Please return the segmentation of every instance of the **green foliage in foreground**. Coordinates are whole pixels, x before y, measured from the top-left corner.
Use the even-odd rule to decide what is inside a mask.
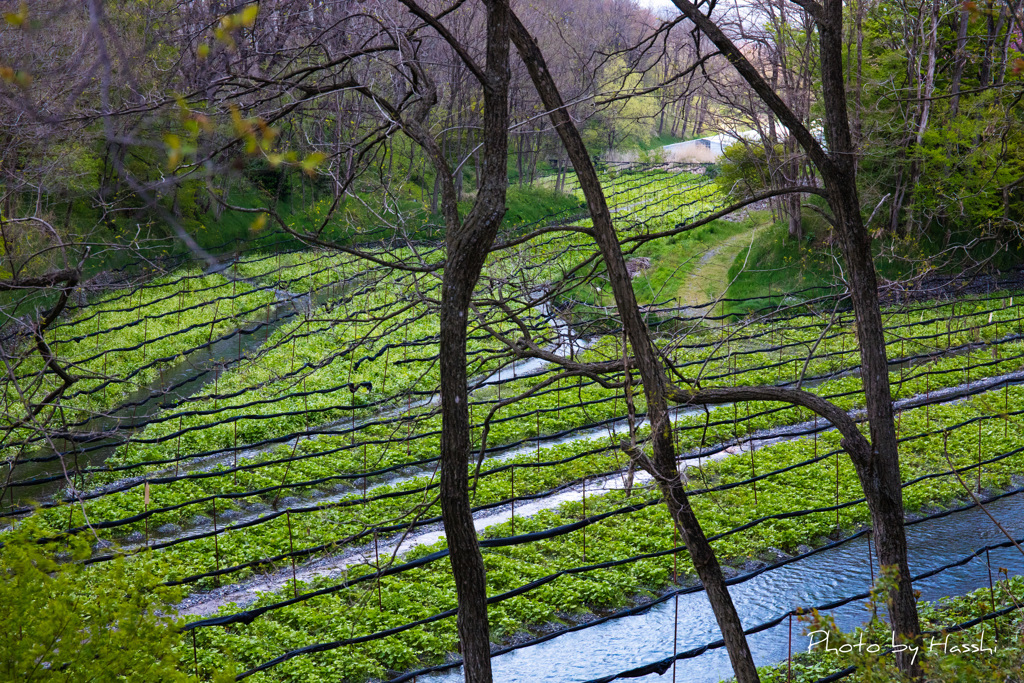
[[[118,560],[96,572],[70,560],[86,559],[91,553],[86,539],[77,537],[59,543],[52,541],[30,520],[5,537],[0,558],[0,679],[22,683],[42,681],[125,681],[177,683],[198,680],[181,669],[181,638],[174,628],[179,622],[164,615],[182,591],[160,586],[152,560],[135,561],[129,572],[126,561]],[[214,681],[231,681],[230,672],[222,672]]]
[[[925,636],[919,656],[927,681],[934,683],[1002,682],[1020,680],[1011,674],[1024,668],[1024,610],[1018,610],[1001,617],[984,622],[966,630],[945,635]],[[762,683],[811,683],[838,670],[855,664],[859,669],[845,680],[851,683],[903,683],[910,680],[896,669],[894,654],[838,653],[819,649],[794,654],[791,673],[787,662],[759,669]],[[938,631],[1013,605],[1021,606],[1024,601],[1024,577],[1016,576],[996,583],[992,594],[987,587],[963,595],[918,604],[923,630]],[[829,646],[838,649],[844,644],[871,643],[887,646],[892,642],[892,634],[885,623],[876,620],[850,634],[837,633],[831,628]],[[815,614],[801,618],[806,627],[802,633],[832,626],[830,619]],[[974,646],[992,648],[992,652],[965,651]],[[955,653],[954,647],[964,651]]]

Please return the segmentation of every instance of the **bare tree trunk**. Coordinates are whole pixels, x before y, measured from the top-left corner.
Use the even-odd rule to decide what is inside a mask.
[[[983,40],[984,45],[981,64],[979,71],[979,85],[984,88],[991,83],[992,73],[993,51],[997,39],[1002,30],[1002,26],[1005,20],[1007,9],[1005,5],[1001,6],[998,22],[996,20],[994,14],[991,10],[985,13],[987,24],[987,34]]]
[[[954,68],[950,88],[951,97],[950,106],[950,116],[955,118],[958,114],[960,95],[960,86],[964,68],[966,64],[966,54],[967,34],[970,16],[968,11],[964,9],[958,14],[958,28]]]
[[[715,555],[690,505],[677,468],[667,403],[667,381],[637,305],[631,283],[599,180],[579,133],[566,112],[560,95],[537,45],[517,18],[512,15],[512,39],[525,63],[574,166],[593,219],[595,239],[601,251],[627,337],[630,341],[643,382],[653,445],[653,458],[646,461],[645,467],[656,479],[672,518],[682,534],[698,575],[703,583],[725,642],[738,683],[756,683],[759,678],[737,613]]]
[[[898,572],[897,586],[890,594],[890,616],[895,633],[909,640],[915,640],[921,632],[908,563],[898,449],[889,381],[885,342],[870,237],[863,223],[856,181],[856,154],[850,133],[845,90],[843,86],[841,48],[842,0],[826,0],[819,22],[823,97],[830,144],[829,164],[820,169],[844,246],[844,253],[850,272],[850,289],[857,322],[863,382],[873,455],[870,466],[860,477],[872,516],[879,560],[882,566],[895,567]],[[920,677],[921,667],[903,652],[896,656],[901,670]]]
[[[442,424],[440,466],[440,503],[458,601],[457,623],[467,683],[488,683],[492,681],[485,570],[474,525],[468,488],[468,465],[472,446],[468,406],[466,341],[469,308],[472,294],[504,214],[507,185],[509,48],[508,0],[487,0],[487,37],[484,91],[484,155],[480,188],[474,205],[464,222],[458,224],[456,191],[453,182],[448,189],[448,229],[446,233],[447,255],[442,284],[440,319],[440,359]]]
[[[821,59],[821,81],[830,151],[826,152],[811,133],[768,85],[763,77],[716,24],[689,0],[673,0],[676,7],[708,37],[797,139],[821,174],[841,239],[849,271],[849,282],[858,328],[866,405],[871,438],[871,457],[856,467],[872,516],[880,563],[899,572],[897,584],[890,594],[890,614],[895,634],[906,640],[917,640],[920,629],[908,564],[898,455],[883,328],[869,234],[863,224],[856,182],[856,152],[851,137],[843,75],[842,48],[842,0],[825,0],[824,6],[812,0],[800,3],[818,22]],[[921,668],[908,657],[897,656],[902,670],[920,678]],[[652,420],[652,434],[658,425]]]
[[[936,64],[936,54],[939,17],[939,0],[933,0],[930,16],[930,29],[928,38],[927,63],[924,81],[919,90],[919,98],[921,105],[915,143],[915,147],[920,147],[928,125],[932,103],[931,99],[934,89],[934,84]],[[917,187],[922,169],[921,157],[915,157],[911,164],[909,187],[913,188]],[[913,216],[913,208],[907,222],[906,228],[909,233],[916,221]]]
[[[995,85],[1001,85],[1004,83],[1011,40],[1015,34],[1015,25],[1017,22],[1021,0],[1015,2],[1007,1],[1008,8],[1006,14],[1009,23],[1003,33],[1003,41],[999,53],[998,66],[995,78]]]

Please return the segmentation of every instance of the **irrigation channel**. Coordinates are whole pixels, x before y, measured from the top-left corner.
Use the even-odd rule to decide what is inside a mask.
[[[380,557],[399,557],[418,547],[431,545],[444,538],[443,526],[435,523],[424,529],[403,533],[307,563],[297,570],[284,569],[188,598],[181,606],[180,613],[190,617],[207,617],[230,603],[242,607],[253,603],[262,593],[286,590],[296,580],[306,582],[325,577],[342,578],[350,567],[378,562]],[[514,506],[502,506],[475,516],[474,521],[478,533],[517,517],[529,517],[543,510],[553,510],[567,502],[584,500],[587,494],[596,495],[625,488],[628,484],[624,471],[606,477],[587,480],[583,486],[575,486]],[[754,433],[740,442],[720,444],[679,456],[685,471],[704,460],[716,460],[788,441],[809,438],[834,428],[825,422],[810,421]],[[1024,370],[947,388],[928,396],[914,396],[896,402],[896,409],[903,410],[927,404],[954,403],[974,393],[1024,383]],[[495,456],[490,462],[503,460],[535,448],[589,441],[606,433],[614,444],[620,435],[629,433],[628,421],[624,419],[586,430],[571,430],[569,434],[539,439],[536,446],[531,444]],[[638,471],[629,480],[629,485],[640,487],[651,482],[651,476]],[[702,412],[699,408],[677,408],[672,414],[673,420]],[[257,520],[265,512],[258,511],[233,519],[237,525]],[[842,572],[844,554],[840,554],[825,572]],[[341,499],[346,493],[316,499],[316,505]],[[387,481],[388,485],[416,475],[407,475]],[[310,503],[296,501],[293,507],[298,509]],[[645,420],[641,417],[634,428],[643,427]],[[528,678],[510,678],[509,681],[532,680]],[[813,570],[807,580],[817,580]],[[799,586],[802,580],[794,578],[793,585]],[[192,533],[203,534],[207,529],[199,529]],[[939,596],[959,594],[955,590]],[[797,604],[817,605],[819,601]],[[188,538],[188,533],[175,538]],[[139,546],[126,544],[126,549]],[[988,518],[981,520],[992,526]],[[728,410],[728,404],[718,410]]]
[[[182,361],[162,372],[155,382],[138,388],[129,394],[117,409],[89,420],[75,429],[80,434],[91,433],[101,435],[88,441],[92,449],[74,467],[102,464],[124,441],[125,435],[145,426],[149,420],[170,404],[187,399],[215,380],[224,369],[262,346],[280,326],[293,316],[317,306],[317,294],[295,293],[270,287],[278,303],[269,309],[266,320],[240,327],[193,351]],[[70,439],[54,439],[52,443],[31,453],[31,459],[13,467],[12,479],[44,478],[61,473],[62,463],[58,460],[44,460],[49,456],[76,449]],[[45,484],[20,488],[16,499],[18,504],[45,499],[68,486],[65,480],[57,479]],[[227,270],[231,264],[223,264],[216,272]]]
[[[704,592],[680,595],[656,605],[644,613],[616,619],[492,658],[497,683],[583,682],[654,662],[719,639],[720,634]],[[819,606],[870,590],[873,578],[868,535],[863,535],[782,566],[759,574],[729,588],[745,628],[751,628],[800,606]],[[983,512],[974,507],[942,517],[908,524],[907,529],[911,571],[917,575],[957,561],[982,547],[1007,540]],[[969,562],[914,583],[924,601],[963,594],[989,585],[989,566],[984,553]],[[677,662],[676,668],[627,680],[644,681],[675,680],[679,683],[713,683],[733,676],[725,648],[717,648],[691,659]],[[784,661],[790,652],[790,623],[788,619],[776,626],[748,637],[758,666]],[[987,503],[986,508],[1018,539],[1024,531],[1024,492]],[[871,619],[871,609],[865,600],[858,600],[829,611],[840,629],[848,631]],[[1024,573],[1024,556],[1014,547],[992,550],[989,554],[993,575],[1000,566],[1015,574]],[[802,623],[792,621],[792,652],[809,649],[810,640]],[[421,678],[436,683],[453,683],[462,680],[461,668]],[[987,646],[997,644],[990,630]]]
[[[196,352],[153,385],[135,392],[143,400],[102,419],[117,429],[128,432],[171,399],[185,398],[213,380],[218,369],[256,348],[288,317],[317,305],[317,295],[300,295],[274,290],[281,303],[264,325],[241,329]],[[341,576],[347,568],[372,561],[373,557],[404,554],[414,547],[433,544],[444,537],[440,524],[423,530],[386,539],[333,556],[310,562],[295,574],[284,571],[267,574],[200,598],[194,595],[182,613],[189,615],[207,615],[229,603],[248,604],[261,592],[283,589],[294,580]],[[647,425],[644,413],[632,419],[624,416],[529,439],[513,448],[491,447],[485,461],[490,465],[544,449],[608,438],[613,445],[620,437]],[[624,473],[614,473],[516,506],[503,506],[476,517],[477,531],[509,521],[513,515],[524,517],[584,498],[588,489],[592,495],[623,489],[628,484]],[[831,429],[828,425],[817,421],[775,428],[750,435],[737,444],[722,444],[681,456],[684,462],[715,460]],[[897,409],[952,401],[976,392],[1024,382],[1024,372],[984,379],[897,401]],[[272,512],[260,505],[224,518],[239,527],[281,510],[302,511],[310,506],[330,505],[352,495],[352,488],[347,487],[306,500],[286,496]],[[555,333],[555,342],[548,350],[567,356],[584,352],[594,341],[574,334],[572,328],[541,302],[534,309]],[[470,382],[474,392],[518,379],[543,376],[549,369],[549,362],[534,358],[507,364],[487,376]],[[405,405],[386,409],[353,424],[347,418],[323,426],[328,430],[334,427],[360,428],[363,424],[395,416],[409,409],[436,404],[437,394]],[[262,454],[265,449],[255,448],[191,464],[187,472],[206,471],[229,460],[244,462]],[[433,471],[414,467],[364,486],[364,496],[379,488],[398,484]],[[209,524],[202,524],[193,529],[151,534],[165,541],[180,541],[201,537],[209,532]],[[838,377],[860,375],[857,368],[803,381],[806,390]],[[148,542],[138,533],[120,540],[123,551],[142,549]],[[672,421],[703,413],[702,407],[671,408]],[[91,461],[100,462],[122,441],[110,437],[110,448],[91,452]],[[892,369],[909,369],[932,358],[926,356],[918,360],[892,361]],[[637,472],[628,483],[639,486],[650,482],[647,474]],[[544,298],[542,289],[529,294],[535,302]],[[968,350],[958,350],[943,355],[956,356]],[[725,413],[731,404],[714,408]],[[302,437],[285,442],[289,448]],[[96,552],[101,555],[106,546],[101,543]],[[246,334],[245,342],[233,340]],[[132,420],[122,423],[130,411]]]
[[[82,470],[94,466],[93,472],[106,474],[102,466],[118,444],[94,439],[89,441],[68,439],[73,444],[87,444],[81,463],[66,456],[78,453],[77,448],[65,455],[65,464],[74,477],[77,470],[84,484],[94,483],[95,488],[80,490],[83,508],[92,501],[98,501],[95,527],[103,530],[108,539],[96,544],[90,564],[111,559],[117,552],[160,550],[177,546],[163,557],[174,558],[176,574],[168,576],[168,581],[197,588],[181,607],[184,614],[192,617],[193,650],[196,632],[200,635],[200,648],[207,648],[224,636],[237,637],[244,629],[218,629],[221,623],[200,623],[204,621],[215,622],[223,618],[225,624],[250,622],[258,626],[267,622],[255,622],[249,617],[221,613],[222,617],[202,619],[225,606],[227,612],[249,605],[265,591],[280,593],[282,598],[293,594],[297,612],[319,590],[342,593],[343,601],[332,605],[316,605],[313,609],[337,609],[340,618],[346,614],[346,603],[350,598],[343,592],[351,579],[357,591],[374,579],[365,570],[377,567],[376,602],[381,607],[381,561],[386,554],[394,558],[403,556],[399,562],[407,562],[407,552],[416,546],[427,546],[444,538],[438,520],[427,515],[406,526],[406,536],[396,538],[396,527],[386,514],[390,514],[388,506],[379,505],[377,509],[370,506],[391,500],[405,501],[421,491],[430,493],[437,453],[431,451],[436,427],[435,411],[424,410],[409,418],[401,413],[412,413],[412,408],[428,408],[437,401],[436,392],[417,382],[397,385],[397,391],[383,392],[384,380],[378,385],[379,398],[362,405],[366,410],[341,411],[345,398],[325,396],[336,391],[355,394],[353,380],[377,379],[369,370],[353,377],[353,369],[359,373],[359,365],[351,362],[360,356],[350,352],[347,378],[345,368],[333,368],[324,382],[313,390],[326,397],[322,404],[332,411],[329,419],[320,418],[314,426],[307,417],[303,428],[300,417],[289,424],[267,429],[265,435],[255,430],[240,441],[236,430],[232,438],[230,425],[238,425],[230,411],[241,409],[241,414],[247,420],[312,413],[301,397],[308,396],[303,378],[300,393],[290,388],[299,399],[277,409],[277,395],[242,405],[218,407],[215,400],[208,414],[220,416],[222,409],[227,419],[216,422],[197,420],[196,430],[213,424],[229,425],[219,442],[208,445],[198,442],[180,453],[181,415],[160,416],[160,408],[167,408],[169,401],[177,411],[180,406],[191,407],[189,396],[197,396],[199,410],[208,408],[209,394],[202,392],[203,387],[211,387],[219,376],[217,368],[232,367],[234,360],[245,354],[272,358],[283,370],[282,383],[295,381],[295,353],[293,340],[291,358],[285,352],[274,356],[263,356],[269,351],[261,347],[261,338],[268,338],[272,329],[264,329],[277,324],[277,318],[302,310],[313,310],[320,298],[311,294],[304,304],[298,294],[285,293],[279,284],[263,293],[271,302],[258,304],[267,308],[267,317],[257,314],[257,318],[266,326],[258,337],[251,321],[240,328],[238,320],[232,320],[214,336],[212,324],[208,324],[210,341],[190,350],[171,355],[170,353],[150,353],[150,357],[178,358],[183,352],[186,362],[164,368],[161,379],[138,391],[122,407],[104,417],[120,417],[107,426],[96,423],[78,425],[85,436],[116,437],[125,434],[138,435],[147,423],[157,423],[162,418],[170,427],[147,441],[147,435],[133,436],[157,457],[147,466],[145,457],[135,462],[130,458],[114,460],[114,468],[106,471],[111,473],[91,483]],[[536,539],[526,537],[535,533],[552,534],[553,539],[573,532],[567,527],[579,524],[597,523],[603,514],[620,514],[618,511],[600,513],[591,511],[596,516],[587,518],[586,493],[594,495],[625,488],[623,464],[609,448],[615,450],[618,438],[646,427],[643,412],[624,418],[625,408],[619,408],[621,398],[613,393],[589,392],[584,402],[583,382],[578,390],[570,386],[570,403],[558,398],[565,389],[558,385],[554,400],[537,401],[542,407],[502,418],[494,423],[513,425],[529,420],[528,428],[506,428],[499,437],[491,436],[488,447],[482,451],[483,461],[495,470],[480,473],[491,478],[487,482],[503,481],[501,476],[489,476],[501,472],[511,476],[510,495],[505,488],[484,493],[476,509],[478,531],[484,532],[486,546],[493,540],[507,540],[531,545]],[[893,372],[894,386],[905,397],[897,402],[897,409],[906,410],[927,404],[949,403],[1024,382],[1019,354],[1024,327],[1018,303],[1015,318],[1013,300],[992,301],[992,309],[978,305],[976,309],[966,302],[969,312],[957,316],[955,305],[949,318],[944,314],[937,319],[946,329],[933,325],[932,313],[924,308],[899,313],[908,321],[890,330],[890,372]],[[602,618],[606,623],[584,624],[573,632],[554,638],[548,643],[523,648],[520,654],[509,654],[495,659],[503,676],[504,664],[499,663],[525,655],[524,663],[512,666],[522,677],[507,680],[583,680],[651,661],[671,653],[672,640],[664,638],[664,629],[642,626],[669,608],[675,615],[675,603],[648,607],[645,615],[625,618],[619,612]],[[814,356],[815,366],[805,365],[802,348],[806,345],[809,356],[819,347],[799,340],[808,334],[811,341],[816,333],[799,332],[803,327],[794,327],[790,336],[762,332],[743,337],[721,339],[720,333],[695,335],[695,349],[713,349],[714,364],[708,369],[708,382],[733,382],[745,372],[754,372],[760,383],[791,384],[789,378],[797,377],[801,366],[808,375],[802,386],[808,388],[845,377],[830,390],[839,392],[830,395],[845,399],[858,393],[853,379],[857,373],[856,363],[848,355],[856,355],[855,350],[848,351],[842,322],[836,328],[822,327],[823,353]],[[795,606],[820,604],[831,597],[848,596],[864,589],[864,585],[846,582],[847,578],[860,576],[848,569],[859,565],[870,582],[870,569],[867,563],[866,539],[854,539],[830,549],[815,552],[783,566],[775,567],[750,581],[734,583],[737,594],[747,595],[740,605],[749,626],[779,615]],[[679,408],[673,418],[679,422],[678,431],[686,442],[684,461],[699,465],[701,460],[724,460],[728,454],[751,453],[750,480],[741,471],[742,481],[731,475],[732,485],[753,483],[756,513],[757,479],[753,470],[753,451],[783,442],[805,439],[801,445],[810,451],[809,439],[814,438],[814,463],[833,454],[818,454],[816,435],[831,428],[825,422],[802,422],[798,414],[788,414],[783,420],[757,419],[779,409],[773,408],[755,414],[753,422],[748,410],[743,422],[735,406],[721,406],[706,414],[714,423],[707,445],[698,450],[692,450],[704,443],[698,422],[704,422],[703,409]],[[552,369],[539,359],[507,363],[509,355],[481,345],[478,352],[492,361],[475,366],[481,369],[473,371],[474,405],[479,405],[481,414],[487,407],[501,401],[501,390],[505,386],[506,396],[526,380],[526,384],[543,379]],[[578,337],[582,326],[571,328],[539,303],[539,291],[525,292],[517,304],[527,311],[532,305],[531,328],[545,328],[541,334],[546,349],[570,355],[577,352],[607,352]],[[992,406],[982,406],[985,411],[982,416],[945,429],[953,431],[955,439],[960,427],[978,420],[978,484],[981,480],[982,419],[991,432],[989,420],[997,420],[1004,437],[1022,412],[1017,406],[1007,407],[1007,390],[991,400]],[[677,641],[675,647],[681,651],[714,640],[714,630],[707,627],[712,621],[698,609],[702,598],[697,594],[680,597],[680,607],[694,622],[679,625],[687,640]],[[516,496],[516,466],[529,473],[599,453],[596,464],[574,471],[569,468],[548,483],[544,481]],[[912,540],[916,547],[933,552],[932,564],[918,563],[919,555],[913,568],[921,572],[947,559],[962,557],[964,547],[951,545],[948,548],[938,541],[944,532],[933,532],[930,542]],[[348,458],[348,464],[328,463],[321,467],[308,468],[289,480],[288,476],[293,458],[329,458],[333,452],[349,453],[362,446],[363,462],[360,468],[357,456]],[[306,316],[306,337],[297,337],[304,344],[306,338],[329,345],[340,340],[330,335],[341,323],[328,305],[315,331],[309,331],[311,316]],[[376,469],[366,467],[366,443],[379,438],[388,444],[402,444],[405,453],[384,461]],[[268,657],[296,646],[309,647],[310,639],[345,638],[345,631],[297,633],[297,637],[287,642],[273,641],[267,648]],[[966,524],[948,532],[959,541],[970,539],[966,552],[991,539],[986,522]],[[958,593],[980,584],[947,582],[948,571],[931,580],[938,587],[931,593],[927,582],[921,584],[926,597]],[[724,653],[708,655],[679,666],[693,671],[710,671],[710,678],[684,678],[683,680],[718,680],[715,666],[703,662],[725,661]],[[61,500],[51,500],[44,507],[56,529],[69,529],[72,533],[82,530],[75,528],[75,507],[69,505],[67,521],[58,518],[55,508]],[[66,483],[59,471],[12,483],[12,489],[22,484],[56,487]],[[268,602],[279,598],[274,595],[263,596],[266,621],[286,615],[290,605]],[[292,517],[301,523],[310,518],[314,522],[312,537],[307,522],[304,538],[299,539],[305,547],[292,548]],[[404,347],[423,348],[429,354],[431,329],[418,329],[411,343],[406,333]],[[368,345],[364,360],[382,359],[386,379],[389,346]],[[778,649],[756,644],[768,635],[758,635],[752,638],[762,662],[778,659]],[[951,519],[970,519],[968,512],[910,526],[911,534],[918,529],[930,529],[933,524],[949,524]],[[573,505],[561,506],[583,500],[583,517],[576,517],[576,512],[558,512],[557,522],[549,522],[545,514],[555,512],[558,507],[573,508]],[[175,493],[175,485],[184,491],[177,497],[165,496],[155,511],[149,506],[149,489],[153,484],[154,494]],[[392,359],[392,363],[420,363],[425,365],[431,362],[429,355],[414,350],[412,359],[403,351],[401,360]],[[448,595],[423,606],[447,620]],[[369,510],[365,519],[353,514],[354,523],[343,513],[328,518],[327,511]],[[367,641],[386,636],[372,633],[382,627],[358,624],[359,633],[368,628],[372,632],[357,637]],[[936,367],[919,373],[909,372],[908,385],[904,385],[904,369],[934,363]],[[520,590],[531,575],[526,572],[502,589]],[[598,405],[595,416],[585,410],[579,415],[561,412],[578,406]],[[623,590],[648,590],[645,578],[630,582]],[[560,642],[573,649],[573,656],[559,654],[549,648]],[[657,556],[671,564],[671,547],[657,546]],[[700,353],[682,357],[695,367],[704,362]],[[749,521],[749,518],[719,523],[718,531]],[[864,616],[852,606],[851,620],[840,625],[857,624]],[[511,536],[494,539],[495,534],[508,534],[508,529],[496,529],[495,526],[512,521]],[[1000,558],[999,553],[993,553],[993,563],[1011,567],[1015,573],[1020,569]],[[240,396],[251,391],[255,384],[236,386],[224,391],[239,391]],[[788,506],[779,508],[795,519],[814,510],[789,511]],[[587,572],[586,534],[583,534],[583,565],[572,565]],[[621,555],[638,551],[627,548],[625,553],[615,551],[615,562],[633,562],[637,558],[620,559]],[[368,497],[367,493],[389,484],[397,489]],[[541,652],[540,664],[530,664],[526,652]],[[836,455],[836,506],[839,507],[839,460]],[[924,435],[924,425],[912,427],[910,440]],[[859,418],[862,414],[855,406],[859,404],[851,397],[844,405],[853,406],[851,414]],[[572,663],[575,656],[586,657],[590,670]],[[516,537],[516,518],[522,519],[527,532]],[[415,626],[412,621],[420,617],[403,614],[400,617],[409,621],[396,629]],[[391,670],[390,675],[410,670],[410,664],[402,663]],[[300,445],[314,440],[309,452],[295,455]],[[1005,506],[1018,497],[993,504],[1001,516]],[[658,504],[648,490],[642,506]],[[275,473],[273,478],[257,476],[261,467]],[[631,483],[639,487],[649,483],[639,474]],[[972,369],[980,370],[984,379],[970,381]],[[420,417],[426,418],[426,430],[413,428]],[[161,515],[153,518],[161,522],[172,520],[164,525],[153,524],[151,531],[149,515]],[[25,510],[13,509],[3,515],[8,517],[24,514]],[[401,346],[398,333],[389,332],[396,348]],[[299,359],[301,369],[304,361],[317,362],[321,355]],[[843,506],[856,504],[845,490]],[[763,595],[757,606],[748,605],[753,596]],[[958,321],[976,318],[975,324],[964,327]],[[831,494],[813,505],[830,505]],[[245,663],[250,666],[276,663],[266,660]],[[516,620],[530,629],[541,623]],[[325,349],[326,357],[334,359],[336,348]],[[785,332],[786,319],[772,322]],[[774,425],[771,429],[753,430],[752,425]],[[217,500],[227,502],[229,509],[222,502],[218,527]],[[645,635],[638,636],[629,629],[646,628]],[[279,412],[262,415],[266,404]],[[280,344],[265,344],[271,350],[288,348]],[[211,295],[196,296],[197,300],[212,302]],[[693,319],[669,318],[681,325]],[[598,643],[599,651],[589,650],[587,643]],[[359,314],[354,317],[341,310],[346,320],[356,320]],[[538,525],[550,525],[552,528],[534,532]],[[922,334],[915,326],[920,325],[932,334]],[[565,667],[554,667],[552,661],[566,662]],[[608,496],[612,504],[619,498],[619,493]],[[188,489],[192,482],[202,482],[203,486]],[[795,550],[784,542],[778,543],[792,553]],[[213,505],[212,519],[203,517]],[[1020,517],[1019,508],[1005,508]],[[395,575],[406,570],[394,564]],[[59,453],[45,462],[51,467]],[[707,341],[704,336],[718,337],[721,341]],[[226,577],[225,585],[209,591]],[[275,307],[275,320],[271,321],[269,311]],[[215,399],[224,397],[215,389],[212,395]],[[674,316],[678,311],[666,309],[666,315]],[[957,330],[951,331],[950,322],[957,322]],[[133,378],[136,366],[127,366]],[[910,342],[909,352],[904,351],[904,342]],[[179,432],[172,432],[175,417]],[[631,653],[630,657],[623,657],[622,648]],[[545,426],[541,429],[541,413],[544,413]],[[544,571],[547,568],[540,563],[536,571]],[[957,334],[957,345],[953,345],[952,334]],[[657,584],[657,591],[664,587],[664,580]],[[257,632],[257,637],[265,636],[269,631]],[[362,652],[354,652],[353,657],[364,657]],[[924,421],[932,428],[926,411]],[[737,431],[737,424],[745,425],[742,432]],[[121,548],[107,552],[115,543]],[[179,477],[179,463],[183,465],[183,474]],[[758,474],[763,477],[775,476],[775,473]],[[946,476],[941,471],[928,476]],[[832,340],[832,336],[843,340],[840,344]],[[200,344],[208,341],[204,332]],[[638,647],[638,643],[650,643],[650,646]],[[145,482],[145,499],[142,497],[143,482]],[[428,445],[416,449],[420,441]],[[953,357],[966,354],[966,360]],[[376,426],[387,423],[375,433]],[[42,460],[25,465],[43,464]],[[709,434],[706,422],[703,434]],[[450,653],[452,645],[443,645]],[[1000,316],[1000,320],[993,322],[993,316]],[[839,515],[836,513],[836,525],[839,526]],[[225,379],[219,378],[223,390]],[[951,416],[946,424],[957,420]],[[970,453],[974,453],[972,436]],[[1015,481],[1014,486],[1020,486],[1022,481]],[[745,365],[737,368],[737,360]],[[911,415],[904,419],[913,423]],[[794,464],[793,467],[804,467],[804,464]],[[436,652],[433,661],[440,661]],[[583,637],[579,643],[572,638]],[[244,475],[239,481],[238,470]],[[216,303],[212,307],[216,318]],[[259,380],[259,375],[254,375],[253,381]],[[512,460],[510,467],[503,462]],[[912,336],[898,336],[909,332]],[[752,362],[762,364],[749,367]],[[356,582],[368,578],[361,585]],[[792,447],[798,453],[800,446]],[[23,476],[19,465],[19,478]]]

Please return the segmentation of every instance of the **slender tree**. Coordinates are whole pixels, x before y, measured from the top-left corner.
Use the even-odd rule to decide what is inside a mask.
[[[718,25],[689,0],[674,0],[678,8],[714,44],[803,147],[823,180],[825,190],[795,187],[765,193],[715,214],[714,218],[763,197],[802,191],[820,192],[828,200],[850,272],[850,289],[857,321],[870,439],[864,439],[851,418],[832,404],[805,391],[765,387],[744,387],[696,390],[675,387],[667,379],[637,305],[599,181],[573,122],[565,115],[559,95],[541,54],[521,23],[514,22],[513,39],[549,111],[578,174],[594,222],[593,235],[600,248],[634,358],[625,360],[623,371],[634,361],[643,380],[651,425],[652,457],[631,453],[636,463],[654,475],[674,520],[682,532],[699,576],[703,581],[723,635],[737,679],[742,683],[759,680],[742,629],[713,552],[689,505],[676,464],[667,409],[668,400],[686,404],[717,404],[745,400],[783,401],[810,409],[831,421],[843,433],[843,445],[853,461],[868,502],[881,565],[897,570],[897,582],[890,595],[890,612],[895,632],[908,641],[919,635],[919,623],[908,566],[898,454],[884,338],[870,238],[862,220],[856,184],[856,160],[847,113],[842,61],[842,1],[827,0],[823,6],[808,0],[799,3],[818,23],[823,91],[826,113],[827,151]],[[918,672],[909,658],[900,658],[901,669]],[[709,220],[704,218],[681,229],[690,229]]]

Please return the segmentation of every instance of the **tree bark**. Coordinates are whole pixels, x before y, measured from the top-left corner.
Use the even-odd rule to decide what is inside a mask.
[[[536,43],[516,17],[512,15],[512,39],[529,72],[573,165],[592,216],[594,237],[602,254],[624,329],[629,340],[643,381],[653,444],[653,458],[646,460],[645,467],[656,480],[672,517],[683,537],[698,575],[703,583],[724,639],[738,683],[756,683],[759,678],[737,613],[715,555],[690,505],[677,468],[667,402],[668,383],[637,305],[625,262],[598,177],[578,131],[565,110],[561,97]]]
[[[858,471],[871,514],[880,565],[898,569],[897,587],[890,594],[890,615],[894,632],[909,640],[915,640],[921,632],[908,565],[898,447],[889,381],[885,342],[870,237],[863,223],[856,181],[856,153],[851,138],[842,73],[841,40],[842,0],[826,0],[819,23],[823,98],[830,149],[830,165],[819,167],[842,240],[850,278],[849,286],[856,318],[866,407],[873,453],[869,466]],[[903,652],[896,656],[901,670],[920,677],[920,666]]]
[[[446,256],[441,289],[439,354],[442,427],[441,436],[439,499],[457,596],[457,627],[466,683],[488,683],[492,681],[485,569],[473,519],[468,488],[469,461],[472,448],[468,403],[466,342],[471,298],[504,215],[507,188],[509,61],[508,0],[486,0],[486,64],[482,71],[473,63],[470,70],[480,79],[484,94],[483,137],[484,150],[477,197],[464,221],[459,217],[456,179],[448,163],[444,149],[425,126],[426,114],[436,101],[436,91],[426,95],[418,115],[402,121],[405,131],[426,151],[436,169],[435,194],[439,191],[445,223]],[[405,4],[423,19],[437,21],[411,0]],[[426,73],[417,72],[420,88],[432,87]],[[445,32],[444,27],[435,23],[434,28]],[[441,36],[453,43],[450,33]]]
[[[719,27],[689,0],[672,1],[716,46],[763,101],[798,140],[821,175],[843,245],[850,278],[849,287],[857,320],[871,448],[870,457],[857,470],[872,517],[880,564],[898,571],[897,584],[888,597],[893,628],[904,640],[917,640],[920,630],[907,559],[899,462],[884,337],[870,237],[863,223],[856,183],[856,150],[853,145],[848,117],[842,58],[842,0],[825,0],[824,6],[813,0],[799,2],[818,22],[822,86],[828,138],[828,153]],[[653,351],[642,325],[627,277],[621,292],[616,287],[619,259],[612,258],[618,247],[600,188],[587,187],[597,179],[586,159],[573,159],[594,218],[595,237],[603,253],[627,334],[631,340],[648,397],[656,476],[670,506],[679,503],[677,523],[691,523],[682,504],[686,493],[672,480],[676,461],[665,456],[672,451],[667,416],[660,411],[665,397],[664,374],[653,355]],[[756,671],[744,669],[741,654],[747,652],[745,639],[728,624],[722,628],[738,680],[756,680]],[[572,156],[576,143],[569,133],[571,122],[555,123]],[[533,42],[522,39],[520,27],[514,27],[513,38],[521,54],[529,54]],[[538,89],[547,73],[536,54],[530,60],[539,63],[530,70]],[[907,657],[897,656],[901,670],[919,677],[922,670]],[[549,95],[544,101],[555,119],[562,103]],[[730,601],[715,611],[719,621],[735,612]],[[689,547],[696,563],[704,559],[700,548]],[[705,585],[715,578],[708,571]]]
[[[468,406],[466,345],[468,314],[472,294],[504,214],[507,185],[509,49],[508,0],[487,0],[487,35],[483,118],[484,154],[482,174],[477,199],[462,225],[449,223],[446,232],[447,253],[442,285],[440,320],[440,359],[442,424],[440,466],[440,503],[458,601],[457,623],[467,683],[489,683],[492,679],[485,570],[472,515],[468,486],[468,466],[472,446]]]

